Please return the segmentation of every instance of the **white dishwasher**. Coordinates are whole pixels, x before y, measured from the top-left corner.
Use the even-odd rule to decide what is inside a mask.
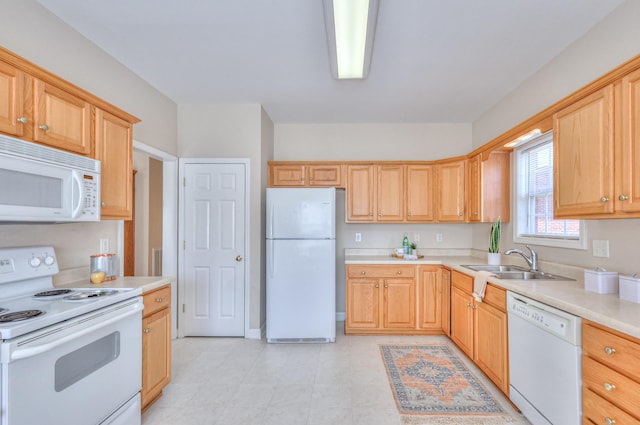
[[[512,292],[508,291],[507,296],[510,374],[510,399],[533,425],[581,425],[581,318]]]

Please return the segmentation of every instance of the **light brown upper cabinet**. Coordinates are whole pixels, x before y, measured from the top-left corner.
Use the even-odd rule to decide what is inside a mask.
[[[467,173],[468,178],[466,190],[467,196],[467,220],[471,222],[494,222],[498,216],[504,222],[510,221],[510,187],[509,182],[510,156],[508,152],[495,152],[487,153],[481,153],[468,160]]]
[[[131,219],[133,205],[132,156],[132,124],[100,109],[96,109],[95,124],[95,158],[101,161],[101,219],[118,219],[127,220]]]
[[[624,77],[621,84],[622,118],[622,134],[619,138],[621,145],[615,154],[616,188],[614,203],[615,209],[624,213],[640,213],[640,69]]]
[[[435,196],[434,196],[436,184],[435,173],[435,167],[432,165],[406,165],[406,172],[407,179],[406,190],[406,217],[407,221],[415,221],[422,222],[435,220]]]
[[[455,161],[437,164],[436,168],[437,172],[437,199],[436,203],[437,209],[437,220],[441,222],[465,222],[465,176],[466,160]]]
[[[560,111],[554,115],[554,213],[555,217],[579,217],[594,214],[612,214],[614,207],[614,169],[614,86],[609,85]]]
[[[396,222],[404,220],[404,211],[405,207],[404,192],[404,165],[375,165],[375,171],[377,180],[376,195],[376,216],[378,222]]]
[[[273,164],[269,166],[269,187],[343,187],[342,182],[342,166],[339,164],[315,164],[294,163],[290,164]]]
[[[62,90],[51,84],[35,79],[34,84],[34,141],[83,155],[88,155],[91,151],[91,105],[83,99]]]
[[[374,165],[347,165],[346,204],[346,222],[374,222],[375,197],[376,193],[375,190]]]
[[[24,114],[24,96],[25,76],[23,72],[8,64],[0,62],[0,132],[20,137],[24,135],[25,131],[25,127],[28,123],[28,119]]]

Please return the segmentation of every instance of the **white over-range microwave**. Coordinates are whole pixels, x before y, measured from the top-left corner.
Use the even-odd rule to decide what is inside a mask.
[[[0,135],[0,222],[91,222],[100,220],[100,161],[2,135]]]

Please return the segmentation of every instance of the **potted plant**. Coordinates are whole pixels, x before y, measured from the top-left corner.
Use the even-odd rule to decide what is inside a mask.
[[[416,254],[417,244],[415,242],[411,242],[409,246],[409,253],[412,254]]]
[[[488,250],[488,264],[493,264],[497,265],[500,264],[500,259],[499,246],[501,234],[501,218],[500,215],[492,225],[490,233],[490,242]]]

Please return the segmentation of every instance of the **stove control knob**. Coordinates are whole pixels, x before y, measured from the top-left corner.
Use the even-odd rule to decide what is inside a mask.
[[[30,265],[35,268],[41,265],[42,261],[39,257],[32,257],[29,262]]]
[[[46,255],[44,259],[44,264],[48,266],[50,266],[54,264],[55,263],[55,259],[53,256],[47,255]]]

